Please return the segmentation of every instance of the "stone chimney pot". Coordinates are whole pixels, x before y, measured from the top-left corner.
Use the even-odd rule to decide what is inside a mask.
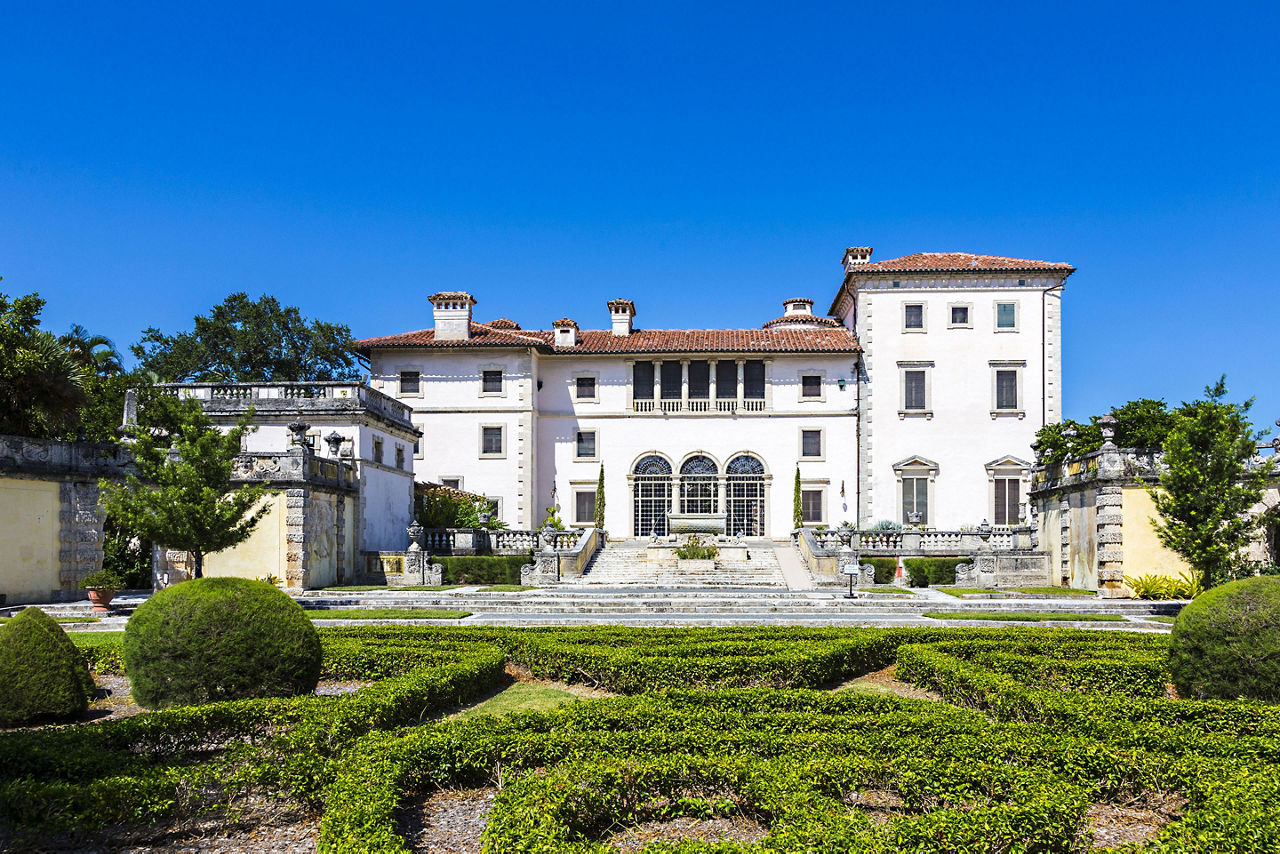
[[[470,338],[470,326],[472,318],[472,308],[477,302],[471,294],[464,292],[439,292],[430,296],[429,300],[433,306],[434,322],[434,334],[436,340],[466,340]]]
[[[842,262],[847,273],[856,267],[868,263],[873,250],[872,247],[866,246],[847,247]]]
[[[613,335],[621,337],[630,336],[632,329],[632,320],[636,312],[633,301],[626,299],[614,299],[607,303],[611,317]]]

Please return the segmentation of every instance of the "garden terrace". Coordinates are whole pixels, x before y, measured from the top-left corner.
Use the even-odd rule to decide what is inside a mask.
[[[377,626],[323,631],[326,676],[372,682],[348,697],[245,701],[153,712],[103,724],[0,735],[0,820],[31,840],[56,827],[92,828],[210,810],[246,793],[270,793],[320,812],[319,849],[328,852],[408,851],[403,818],[439,790],[488,790],[484,851],[600,852],[631,829],[636,839],[713,820],[755,830],[729,851],[1079,851],[1129,841],[1136,852],[1264,851],[1280,849],[1280,707],[1248,702],[1192,702],[1169,696],[1163,636],[1036,629],[498,629]],[[505,668],[518,668],[534,677],[591,686],[623,696],[571,702],[549,711],[448,720],[443,713],[506,684]],[[856,677],[889,669],[940,700],[828,690]],[[118,655],[109,641],[85,649],[101,671],[118,668]],[[713,851],[703,843],[673,841],[651,851]]]

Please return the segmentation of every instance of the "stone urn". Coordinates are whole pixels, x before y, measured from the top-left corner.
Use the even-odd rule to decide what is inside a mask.
[[[116,592],[115,589],[107,587],[88,587],[86,590],[89,601],[93,604],[93,613],[110,613],[110,607],[109,606]]]
[[[540,535],[542,542],[544,551],[554,551],[557,532],[555,528],[545,527],[540,530]]]

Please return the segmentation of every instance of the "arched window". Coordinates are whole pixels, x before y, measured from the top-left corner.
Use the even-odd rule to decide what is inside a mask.
[[[685,514],[715,514],[718,510],[718,465],[708,457],[699,455],[688,458],[680,467],[680,513]]]
[[[750,536],[763,536],[765,505],[764,477],[765,471],[762,461],[752,456],[744,454],[731,459],[727,465],[726,494],[727,532],[733,535]]]
[[[633,536],[667,535],[667,515],[670,509],[672,493],[672,466],[668,461],[658,455],[648,455],[639,460],[634,467],[633,476],[634,523]]]

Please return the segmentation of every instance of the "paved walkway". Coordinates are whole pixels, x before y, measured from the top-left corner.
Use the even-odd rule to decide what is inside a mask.
[[[817,588],[811,573],[803,564],[799,555],[794,546],[787,544],[778,544],[773,548],[786,585],[789,590],[812,590]]]

